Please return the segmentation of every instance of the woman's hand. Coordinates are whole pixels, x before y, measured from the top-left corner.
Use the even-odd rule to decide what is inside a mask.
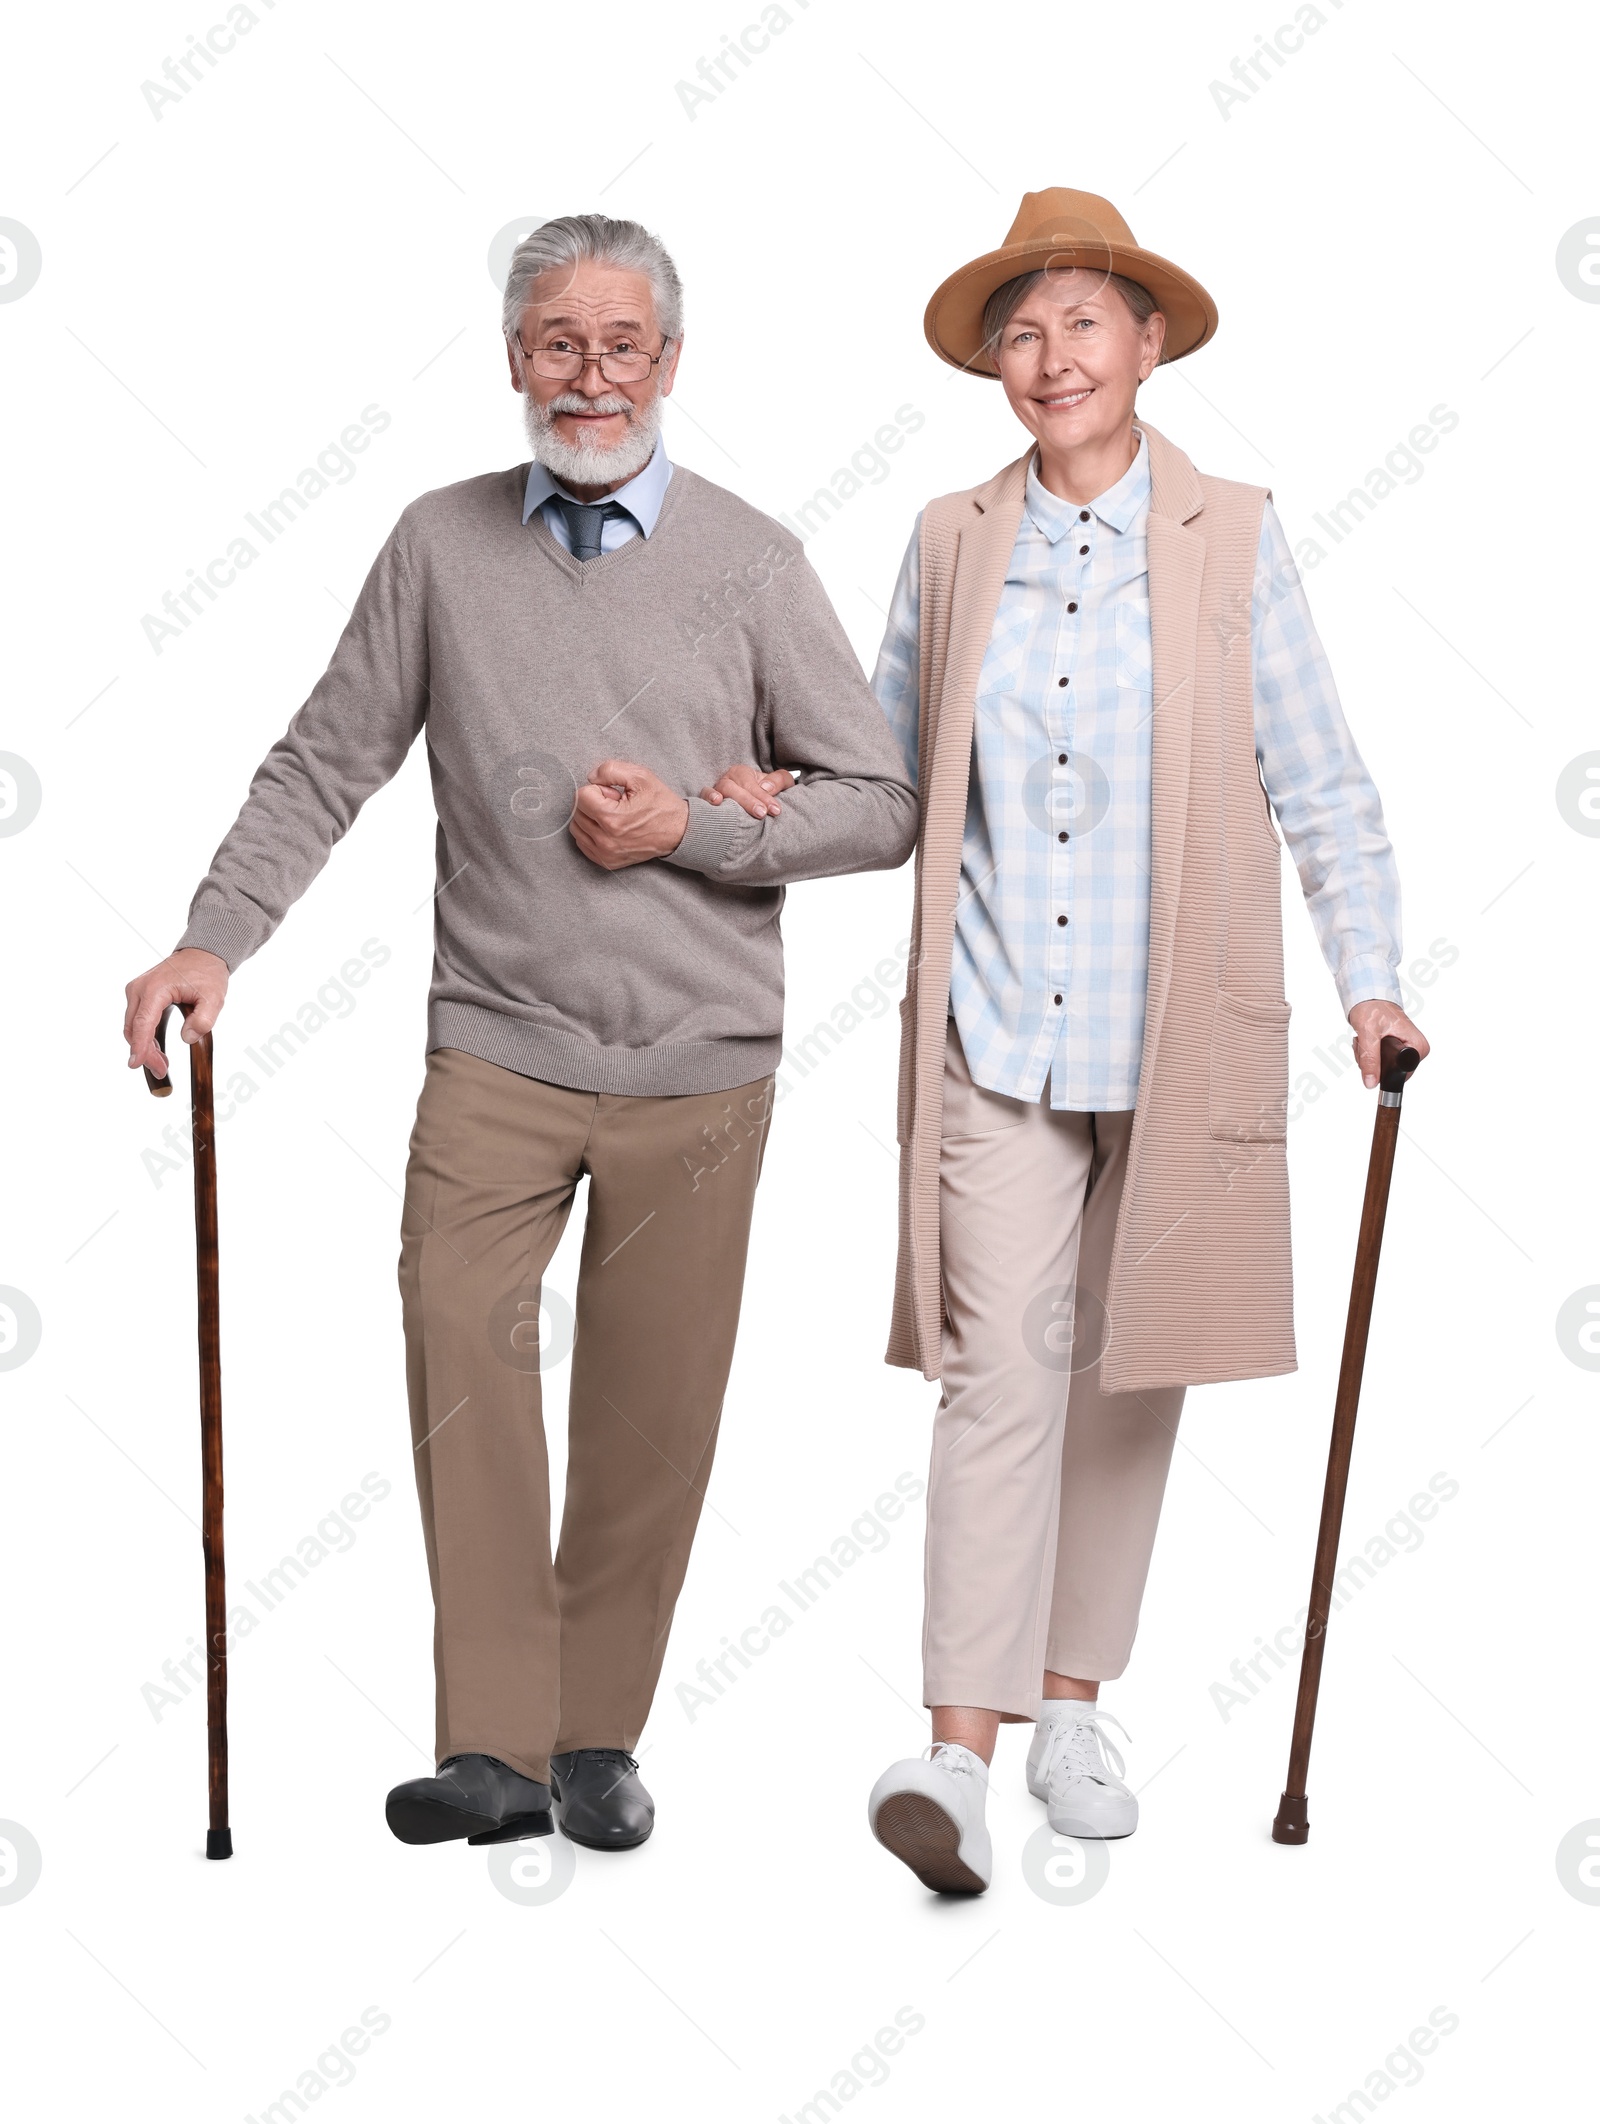
[[[729,768],[714,785],[701,791],[701,798],[717,806],[727,799],[735,801],[754,819],[780,815],[783,806],[777,801],[779,793],[796,786],[796,778],[785,770],[778,769],[764,772],[752,765],[736,765]]]
[[[1371,999],[1353,1004],[1347,1016],[1354,1031],[1353,1050],[1366,1088],[1371,1089],[1378,1085],[1381,1068],[1381,1044],[1385,1037],[1395,1037],[1405,1046],[1413,1047],[1422,1059],[1429,1053],[1429,1042],[1398,1004],[1379,999]]]

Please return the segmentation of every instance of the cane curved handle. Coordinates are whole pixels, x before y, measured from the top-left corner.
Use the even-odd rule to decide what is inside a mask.
[[[1405,1044],[1396,1035],[1387,1035],[1381,1040],[1380,1089],[1393,1103],[1398,1104],[1407,1082],[1420,1065],[1421,1057],[1417,1049]]]
[[[169,1005],[163,1010],[154,1034],[155,1044],[165,1057],[167,1053],[167,1026],[174,1008],[178,1008],[186,1019],[193,1005],[184,1004],[179,1006]],[[173,1088],[170,1067],[166,1077],[157,1077],[146,1064],[143,1072],[148,1089],[155,1097],[170,1096]],[[209,1049],[210,1035],[206,1033],[196,1045]]]
[[[173,1089],[170,1068],[166,1077],[158,1077],[145,1064],[143,1072],[148,1089],[155,1097],[169,1097]],[[167,1026],[173,1006],[169,1005],[163,1010],[154,1033],[155,1044],[165,1057],[167,1051],[166,1040]]]

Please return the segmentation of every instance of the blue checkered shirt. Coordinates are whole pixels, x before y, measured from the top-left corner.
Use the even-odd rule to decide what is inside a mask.
[[[1146,532],[1150,498],[1148,447],[1141,436],[1137,458],[1120,481],[1084,509],[1048,492],[1030,468],[1021,522],[980,676],[951,975],[951,1007],[974,1082],[999,1094],[1036,1102],[1048,1081],[1052,1108],[1081,1111],[1129,1110],[1135,1105],[1142,1053],[1148,958],[1151,818],[1152,657]],[[1283,530],[1270,502],[1265,507],[1252,604],[1255,737],[1262,779],[1293,859],[1344,1010],[1367,997],[1399,1001],[1399,883],[1377,793],[1350,734]],[[912,534],[872,683],[915,782],[919,765],[919,538]]]

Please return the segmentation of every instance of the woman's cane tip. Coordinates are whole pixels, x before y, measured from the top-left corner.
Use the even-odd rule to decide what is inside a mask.
[[[207,1830],[206,1856],[208,1860],[221,1860],[229,1858],[234,1854],[230,1828]]]
[[[1286,1791],[1281,1796],[1279,1809],[1272,1827],[1272,1840],[1278,1844],[1301,1845],[1308,1841],[1309,1827],[1306,1796],[1293,1796]]]

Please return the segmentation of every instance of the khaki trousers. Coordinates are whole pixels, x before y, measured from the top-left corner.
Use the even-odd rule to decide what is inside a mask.
[[[634,1747],[651,1703],[710,1468],[737,1326],[750,1221],[771,1104],[771,1078],[725,1092],[672,1098],[592,1094],[533,1080],[455,1049],[430,1053],[408,1160],[400,1268],[414,1456],[436,1620],[437,1756],[484,1752],[543,1782],[551,1751],[590,1746]],[[559,1547],[552,1562],[548,1471],[539,1369],[541,1283],[584,1173],[591,1182],[577,1288],[568,1416],[568,1471]]]
[[[992,1709],[1014,1719],[1035,1717],[1045,1669],[1087,1680],[1122,1674],[1132,1647],[1184,1392],[1183,1387],[1108,1396],[1098,1386],[1106,1285],[1133,1115],[1058,1111],[1000,1096],[974,1086],[952,1021],[948,1030],[940,1171],[941,1244],[946,1322],[927,1506],[924,1702]]]

